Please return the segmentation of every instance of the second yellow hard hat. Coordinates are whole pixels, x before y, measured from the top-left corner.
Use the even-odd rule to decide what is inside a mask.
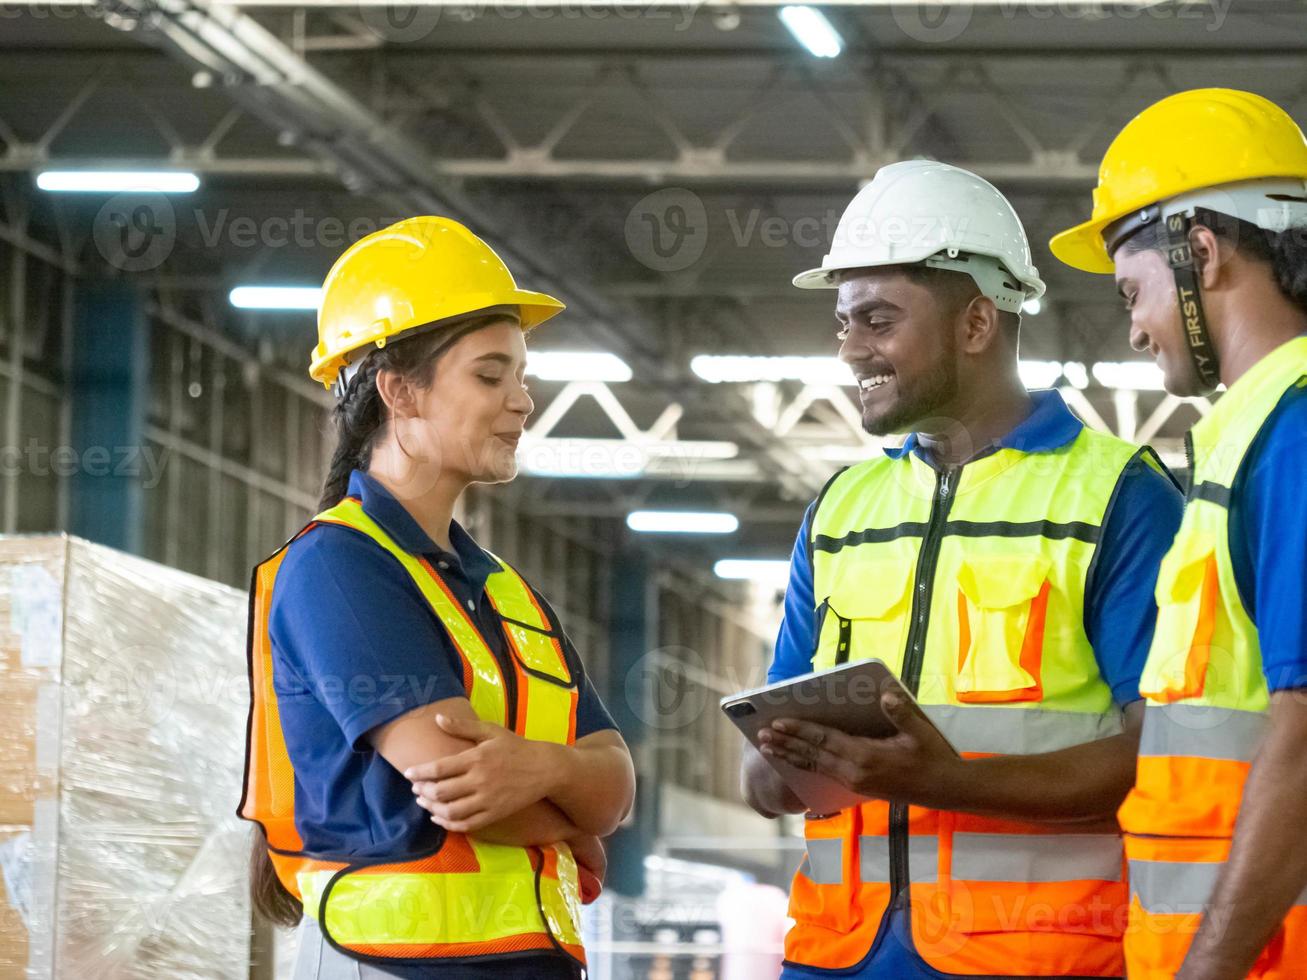
[[[1307,178],[1307,141],[1297,123],[1279,106],[1260,95],[1231,89],[1211,88],[1187,91],[1162,99],[1135,116],[1111,143],[1101,163],[1090,219],[1053,237],[1049,244],[1054,255],[1069,266],[1089,272],[1112,273],[1114,265],[1101,236],[1106,226],[1136,211],[1190,191],[1248,180],[1271,178]]]

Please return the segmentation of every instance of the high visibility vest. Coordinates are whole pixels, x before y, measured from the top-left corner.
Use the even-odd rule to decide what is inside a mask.
[[[1229,540],[1229,513],[1233,484],[1248,451],[1272,411],[1290,388],[1307,386],[1307,336],[1282,345],[1243,375],[1188,435],[1192,477],[1182,526],[1160,568],[1156,591],[1160,615],[1140,687],[1147,701],[1135,784],[1119,812],[1130,864],[1130,922],[1125,951],[1131,980],[1169,980],[1180,967],[1229,850],[1248,772],[1268,723],[1269,693],[1263,670],[1258,631],[1242,601],[1234,573]],[[1300,896],[1250,976],[1278,980],[1302,976],[1307,966],[1307,892]]]
[[[1084,628],[1084,605],[1103,525],[1125,468],[1137,455],[1165,473],[1153,452],[1085,428],[1067,447],[1029,454],[1009,448],[940,474],[912,453],[866,461],[837,475],[820,497],[810,528],[815,598],[820,625],[813,670],[872,657],[884,660],[918,699],[926,713],[965,757],[1048,752],[1119,734],[1123,725]],[[805,819],[807,855],[793,882],[790,911],[797,924],[786,939],[790,962],[831,969],[852,967],[880,941],[891,905],[908,909],[914,946],[927,963],[945,973],[987,976],[1121,976],[1126,897],[1122,841],[1117,833],[867,801],[835,815]]]
[[[426,852],[363,860],[305,852],[295,821],[295,775],[279,716],[268,620],[278,572],[290,541],[254,570],[248,650],[251,690],[245,787],[238,815],[262,825],[279,878],[331,942],[359,960],[376,962],[448,960],[501,955],[528,950],[560,950],[581,962],[579,870],[568,846],[525,847],[486,843],[471,835],[441,831],[435,846]],[[314,518],[292,541],[321,524],[339,524],[360,532],[394,557],[430,605],[460,654],[466,693],[478,718],[530,738],[565,744],[574,742],[578,689],[560,643],[558,627],[547,618],[528,584],[506,563],[488,577],[485,590],[502,624],[510,655],[500,660],[437,572],[425,558],[404,551],[364,512],[359,499],[348,498]]]

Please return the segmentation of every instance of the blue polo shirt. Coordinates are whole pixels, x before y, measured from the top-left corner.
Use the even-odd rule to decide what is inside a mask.
[[[1245,456],[1232,487],[1229,536],[1234,574],[1244,606],[1257,626],[1265,675],[1271,692],[1307,687],[1307,510],[1301,495],[1307,484],[1307,388],[1294,387],[1287,392],[1263,426]]]
[[[1154,589],[1159,565],[1180,525],[1184,499],[1173,481],[1137,458],[1124,470],[1116,498],[1106,516],[1096,555],[1098,565],[1085,598],[1084,623],[1102,674],[1120,706],[1139,699],[1138,683],[1152,638],[1156,615]],[[768,680],[781,680],[810,671],[817,638],[811,566],[808,555],[813,506],[808,508],[794,547],[783,619]],[[946,975],[929,968],[914,948],[907,919],[898,907],[891,909],[873,947],[861,964],[838,974],[850,980],[883,976],[900,980],[942,980]],[[1005,447],[1029,453],[1053,451],[1073,441],[1084,427],[1056,391],[1035,391],[1031,415],[979,456]],[[782,980],[812,980],[833,975],[831,971],[811,970],[787,963]],[[894,458],[911,451],[930,464],[930,458],[913,433],[901,448],[884,450]]]
[[[441,832],[414,800],[409,782],[370,746],[367,733],[415,708],[451,697],[466,696],[460,656],[434,612],[398,562],[364,535],[339,525],[320,525],[290,544],[278,574],[269,617],[276,691],[288,753],[295,769],[296,825],[307,851],[326,858],[362,858],[405,855],[433,848]],[[402,549],[428,558],[469,613],[493,652],[503,661],[508,655],[505,638],[484,591],[487,578],[499,566],[456,521],[450,527],[451,552],[438,547],[397,499],[364,471],[353,471],[348,491]],[[563,648],[580,688],[576,737],[616,727],[584,671],[575,647],[564,637]],[[575,976],[559,956],[531,954],[496,963],[493,975],[499,980]],[[487,975],[484,967],[437,966],[387,967],[387,971],[400,977],[463,980]],[[536,592],[551,620],[555,614]]]

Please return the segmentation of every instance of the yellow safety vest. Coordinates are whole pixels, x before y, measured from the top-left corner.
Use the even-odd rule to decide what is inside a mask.
[[[810,528],[815,596],[820,625],[813,670],[875,656],[893,669],[964,757],[1052,751],[1118,734],[1123,725],[1084,628],[1084,601],[1102,528],[1124,470],[1139,455],[1164,473],[1153,452],[1086,428],[1066,447],[1031,454],[1008,448],[940,474],[913,453],[870,460],[838,474],[820,497]],[[942,972],[986,976],[1120,976],[1125,897],[1124,860],[1120,835],[869,801],[833,816],[806,820],[807,860],[794,879],[790,910],[797,923],[786,941],[789,961],[830,969],[850,967],[866,958],[893,904],[909,904],[913,942],[928,964]]]
[[[533,950],[559,950],[584,963],[579,927],[580,896],[578,868],[568,846],[524,847],[487,843],[472,835],[444,832],[432,851],[364,861],[306,853],[295,823],[294,772],[279,718],[268,618],[279,569],[289,542],[255,569],[251,600],[249,647],[251,702],[245,789],[237,815],[262,825],[268,837],[270,856],[284,886],[299,898],[329,940],[360,960],[377,962],[465,959]],[[348,498],[314,518],[292,541],[321,524],[340,524],[365,535],[397,560],[435,612],[462,657],[465,689],[477,717],[530,738],[565,744],[574,742],[578,689],[560,643],[558,626],[548,620],[529,585],[506,563],[487,578],[486,590],[507,638],[510,657],[501,663],[429,561],[402,549],[364,512],[360,500]]]
[[[1307,386],[1307,336],[1280,346],[1245,373],[1190,432],[1188,444],[1192,465],[1191,487],[1181,528],[1159,571],[1156,593],[1160,615],[1140,687],[1147,701],[1135,786],[1119,812],[1131,868],[1130,927],[1125,941],[1131,980],[1171,978],[1179,970],[1229,850],[1247,776],[1268,723],[1269,693],[1263,670],[1258,631],[1240,596],[1231,555],[1229,513],[1234,483],[1250,447],[1272,412],[1290,388]],[[1307,962],[1307,895],[1304,891],[1250,976],[1279,980],[1302,976]]]

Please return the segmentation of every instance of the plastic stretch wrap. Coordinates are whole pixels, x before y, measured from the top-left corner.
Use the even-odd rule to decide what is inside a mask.
[[[244,874],[248,829],[232,815],[242,776],[247,694],[244,649],[246,602],[242,592],[68,536],[0,537],[0,906],[0,980],[245,978],[248,974],[250,921]]]

